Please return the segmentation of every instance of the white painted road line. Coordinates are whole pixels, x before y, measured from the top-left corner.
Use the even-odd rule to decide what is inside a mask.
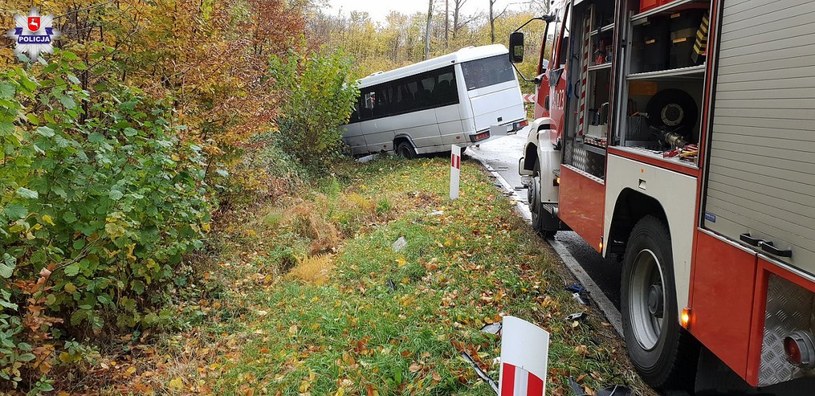
[[[623,337],[622,321],[620,312],[616,308],[563,244],[556,240],[547,240],[572,274],[585,288],[609,322],[620,336]],[[515,200],[515,211],[524,219],[526,223],[531,225],[531,213],[528,207],[520,198],[514,188],[482,158],[471,150],[464,154],[479,161],[491,175],[493,175],[499,183],[504,191],[509,197]]]

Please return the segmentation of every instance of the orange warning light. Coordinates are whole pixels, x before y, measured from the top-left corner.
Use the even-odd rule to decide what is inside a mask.
[[[691,317],[691,312],[690,308],[685,307],[682,311],[680,317],[680,323],[683,328],[688,329],[690,323]]]

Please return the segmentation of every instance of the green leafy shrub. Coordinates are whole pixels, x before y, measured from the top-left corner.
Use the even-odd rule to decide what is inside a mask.
[[[303,164],[312,169],[322,169],[340,152],[342,133],[340,127],[348,121],[355,100],[358,94],[355,84],[349,81],[349,75],[352,65],[351,58],[339,51],[308,54],[302,54],[291,51],[286,58],[272,57],[270,63],[271,74],[276,81],[276,88],[287,95],[276,119],[284,150],[296,156]]]
[[[226,179],[220,177],[218,181],[224,185],[219,185],[219,202],[222,210],[239,207],[245,207],[262,202],[277,199],[290,193],[308,179],[308,175],[302,164],[292,155],[282,149],[281,136],[275,133],[264,133],[252,138],[246,148],[241,154],[240,159],[234,162],[230,168],[231,172]]]
[[[111,82],[97,88],[92,98],[71,71],[85,68],[72,53],[56,53],[47,67],[36,66],[31,74],[18,67],[0,75],[0,184],[0,304],[0,379],[33,384],[40,374],[48,373],[47,358],[55,353],[51,338],[55,335],[67,338],[110,328],[152,327],[171,316],[160,309],[168,298],[167,290],[186,281],[178,270],[184,254],[202,246],[212,207],[204,180],[204,158],[199,147],[178,141],[169,106],[148,100],[136,89]]]

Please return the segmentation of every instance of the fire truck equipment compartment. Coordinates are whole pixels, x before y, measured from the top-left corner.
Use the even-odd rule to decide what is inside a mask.
[[[676,89],[666,89],[659,92],[650,99],[646,108],[651,125],[658,127],[680,128],[677,130],[688,139],[691,135],[691,130],[697,122],[698,114],[698,109],[694,100],[689,94],[682,90]]]
[[[652,18],[649,24],[643,28],[642,45],[643,45],[642,56],[642,72],[662,70],[666,68],[669,52],[669,27],[668,20],[664,18]]]
[[[668,3],[672,0],[641,0],[640,5],[640,12],[644,12],[663,5]]]
[[[705,10],[689,10],[675,13],[670,16],[670,34],[671,44],[669,52],[669,67],[673,69],[692,66],[696,64],[692,56],[697,34],[702,24]]]

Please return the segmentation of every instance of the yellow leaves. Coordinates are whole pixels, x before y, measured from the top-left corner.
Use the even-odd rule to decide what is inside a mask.
[[[396,262],[398,267],[402,267],[406,265],[407,263],[406,259],[402,257],[400,257],[396,259]]]
[[[134,244],[129,244],[128,246],[127,244],[127,249],[126,256],[128,260],[135,261],[138,259],[133,255],[133,251],[134,251],[136,245]]]
[[[63,290],[71,294],[77,291],[77,288],[73,283],[69,282],[63,286]]]
[[[55,225],[55,224],[52,217],[49,215],[43,215],[42,218],[43,223],[53,226]]]
[[[404,307],[409,307],[415,303],[417,298],[413,295],[405,295],[400,298],[400,304]]]
[[[183,390],[184,388],[184,383],[181,377],[175,377],[175,378],[169,381],[168,386],[171,391],[179,392]]]
[[[308,392],[311,387],[311,385],[316,379],[316,374],[314,371],[310,371],[308,377],[302,381],[301,382],[298,388],[299,392],[302,393]]]
[[[579,354],[582,356],[586,356],[589,352],[588,347],[585,345],[581,345],[583,344],[576,346],[574,349],[575,353]]]
[[[131,366],[126,370],[125,371],[125,375],[127,376],[131,376],[136,373],[137,370],[135,366]]]

